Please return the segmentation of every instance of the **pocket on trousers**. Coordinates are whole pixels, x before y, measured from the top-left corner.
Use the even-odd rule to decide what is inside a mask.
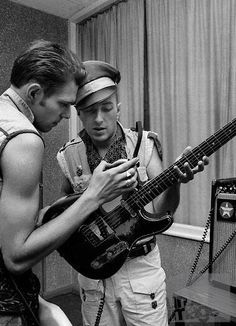
[[[84,301],[88,301],[93,302],[91,301],[96,301],[99,299],[100,299],[103,289],[103,285],[101,280],[98,280],[90,279],[80,274],[79,273],[78,278],[80,289],[81,299]]]
[[[155,275],[149,275],[145,277],[136,279],[130,279],[130,281],[131,287],[134,293],[148,294],[155,293],[156,293],[161,286],[162,286],[165,281],[165,273],[163,269],[161,268],[159,269],[153,274]]]
[[[129,278],[132,289],[134,293],[148,294],[157,292],[160,286],[164,283],[166,276],[161,264],[160,256],[158,247],[156,246],[150,253],[145,256],[141,256],[133,260],[131,259],[128,263]]]

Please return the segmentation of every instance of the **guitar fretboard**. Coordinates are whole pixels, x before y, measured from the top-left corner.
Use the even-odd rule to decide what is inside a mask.
[[[184,163],[188,162],[193,169],[201,159],[202,161],[203,155],[208,157],[216,151],[230,140],[236,135],[236,118],[230,122],[220,129],[214,134],[208,138],[199,145],[193,149],[187,154],[183,156],[168,168],[159,175],[153,179],[149,181],[141,188],[136,192],[129,197],[126,201],[132,205],[133,202],[141,209],[147,204],[163,192],[169,187],[173,185],[178,182],[178,176],[174,168],[176,165],[182,172],[184,167]]]

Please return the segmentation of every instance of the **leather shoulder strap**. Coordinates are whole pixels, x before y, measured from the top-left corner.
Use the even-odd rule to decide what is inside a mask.
[[[138,134],[138,137],[136,146],[134,150],[133,156],[134,157],[132,158],[137,157],[140,147],[142,139],[143,131],[142,125],[141,121],[137,121],[136,124],[136,130]]]

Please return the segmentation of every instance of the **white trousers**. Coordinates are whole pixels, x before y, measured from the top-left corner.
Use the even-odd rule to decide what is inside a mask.
[[[83,326],[94,326],[98,311],[100,302],[105,290],[105,301],[101,317],[99,326],[167,326],[168,322],[166,298],[165,273],[161,266],[160,254],[157,245],[149,254],[128,260],[115,275],[102,281],[94,280],[89,279],[79,274],[79,278],[82,306]]]

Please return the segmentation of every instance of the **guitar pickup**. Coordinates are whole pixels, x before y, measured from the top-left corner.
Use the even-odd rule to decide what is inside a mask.
[[[129,248],[127,243],[124,241],[120,241],[120,242],[109,247],[103,254],[98,256],[96,259],[91,262],[91,267],[95,269],[99,269],[101,268],[108,263],[110,263],[119,255],[125,251],[127,251],[128,253]]]

